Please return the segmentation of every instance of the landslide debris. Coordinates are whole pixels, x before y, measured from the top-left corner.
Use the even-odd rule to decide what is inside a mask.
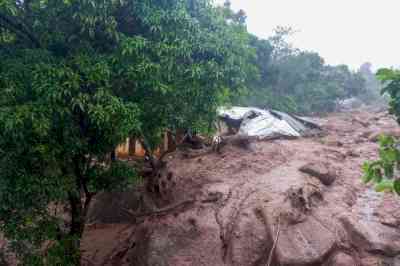
[[[99,216],[99,208],[108,209],[107,217],[92,217],[93,224],[85,231],[82,248],[87,265],[192,266],[208,265],[221,266],[265,266],[271,259],[271,265],[294,266],[400,265],[400,229],[399,200],[392,195],[383,195],[374,192],[360,181],[362,163],[366,160],[376,159],[378,145],[369,139],[377,132],[398,132],[398,125],[391,117],[383,113],[354,112],[336,114],[317,120],[327,135],[323,137],[300,138],[293,140],[277,140],[254,142],[251,149],[243,149],[233,145],[225,147],[220,153],[210,153],[192,158],[176,152],[168,158],[168,172],[173,173],[175,185],[171,187],[164,204],[152,204],[151,195],[141,198],[132,193],[135,200],[126,200],[127,194],[113,195],[113,201],[108,197],[99,198],[92,213]],[[188,201],[192,203],[182,208],[172,208],[170,212],[150,212],[141,219],[133,219],[135,215],[147,210],[156,211]],[[124,209],[129,209],[131,215],[127,216],[116,206],[119,198]],[[113,210],[123,218],[119,221],[110,218]],[[109,208],[110,201],[113,207]]]

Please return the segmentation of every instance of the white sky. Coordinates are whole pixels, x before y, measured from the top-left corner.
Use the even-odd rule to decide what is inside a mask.
[[[243,9],[247,15],[248,30],[259,37],[268,38],[272,33],[272,29],[279,25],[284,26],[290,26],[299,31],[291,40],[294,45],[299,48],[318,52],[331,65],[346,64],[355,69],[365,62],[371,62],[375,68],[396,66],[400,66],[400,0],[231,0],[234,10]],[[214,0],[218,3],[223,3],[225,0]]]

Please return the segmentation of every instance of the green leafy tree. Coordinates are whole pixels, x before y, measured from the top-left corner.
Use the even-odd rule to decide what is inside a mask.
[[[332,66],[326,65],[323,59],[319,54],[298,49],[288,42],[288,37],[295,33],[293,29],[286,27],[278,27],[275,31],[274,35],[267,40],[264,40],[253,37],[250,43],[256,52],[256,58],[254,64],[259,69],[259,77],[248,84],[249,90],[247,96],[242,98],[241,103],[266,108],[278,109],[284,111],[306,114],[334,111],[338,101],[345,98],[356,96],[364,93],[365,80],[359,73],[351,71],[347,66]]]
[[[229,22],[222,9],[214,8],[208,0],[193,1],[171,0],[128,1],[62,0],[50,1],[36,0],[22,1],[0,0],[0,202],[0,230],[6,234],[21,262],[27,265],[80,265],[80,242],[92,199],[98,192],[126,188],[138,178],[134,171],[122,162],[110,160],[110,155],[118,144],[129,136],[141,137],[149,155],[155,160],[152,155],[166,129],[192,128],[207,131],[215,118],[216,108],[231,95],[244,90],[250,71],[246,67],[254,53],[248,48],[249,38],[242,20],[244,14]]]
[[[268,40],[271,44],[273,48],[272,55],[272,60],[277,63],[278,62],[285,59],[286,58],[297,54],[300,50],[294,47],[288,40],[291,36],[292,36],[297,32],[292,27],[282,26],[277,26],[274,30],[272,35]]]
[[[379,149],[379,159],[371,162],[365,162],[363,166],[364,175],[363,179],[365,183],[375,183],[377,191],[393,191],[400,195],[400,181],[399,177],[400,163],[400,154],[399,143],[397,139],[391,136],[386,136],[382,135],[379,139],[380,148]],[[384,84],[384,88],[382,90],[382,94],[388,93],[390,97],[390,113],[397,117],[397,122],[400,123],[400,71],[392,69],[380,69],[377,73],[378,79]]]
[[[376,186],[376,190],[380,192],[383,191],[396,191],[397,194],[400,194],[400,180],[394,177],[396,173],[399,169],[400,156],[400,152],[398,146],[397,140],[390,136],[386,136],[382,135],[379,139],[379,159],[372,162],[368,162],[364,163],[363,168],[364,173],[363,180],[366,184],[370,183],[374,183]]]

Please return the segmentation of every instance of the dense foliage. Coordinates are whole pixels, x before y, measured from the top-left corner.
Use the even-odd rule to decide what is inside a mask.
[[[400,195],[400,180],[398,175],[400,167],[400,148],[398,140],[391,136],[387,136],[381,135],[379,141],[380,146],[379,151],[379,159],[372,162],[366,162],[363,167],[364,173],[363,179],[365,183],[372,183],[376,184],[376,189],[379,191],[394,191]],[[391,69],[380,69],[377,74],[379,79],[383,82],[384,86],[382,93],[383,94],[387,93],[390,97],[390,113],[397,117],[397,121],[400,125],[400,71]]]
[[[313,52],[303,51],[295,48],[287,41],[287,37],[294,33],[291,28],[279,27],[275,31],[275,35],[267,40],[262,40],[252,37],[251,45],[256,50],[257,58],[255,63],[258,67],[260,76],[258,82],[252,82],[248,86],[250,89],[247,96],[241,99],[241,103],[247,105],[253,105],[266,108],[272,108],[286,111],[306,114],[333,111],[338,101],[347,98],[363,94],[365,85],[365,80],[360,72],[353,72],[346,65],[332,66],[326,65],[322,57],[318,54]]]
[[[207,130],[213,121],[217,106],[229,96],[243,90],[252,68],[247,67],[254,53],[248,46],[248,36],[240,16],[231,19],[225,9],[215,8],[206,0],[138,0],[116,1],[76,0],[32,0],[26,1],[0,0],[0,228],[12,242],[20,261],[28,265],[79,265],[79,246],[88,210],[94,195],[99,192],[128,187],[136,177],[135,171],[124,164],[110,159],[109,155],[122,140],[129,136],[138,136],[143,139],[149,154],[156,147],[164,130],[191,127]]]

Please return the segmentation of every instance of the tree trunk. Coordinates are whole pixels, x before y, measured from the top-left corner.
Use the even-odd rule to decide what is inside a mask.
[[[63,241],[64,246],[66,254],[65,258],[67,262],[73,265],[80,265],[81,254],[80,253],[80,244],[81,238],[83,234],[85,217],[83,217],[83,210],[80,198],[72,193],[69,193],[69,201],[71,209],[70,213],[71,219],[70,229],[69,233]]]
[[[91,203],[92,198],[94,194],[90,194],[85,196],[84,204],[82,206],[82,201],[80,198],[79,194],[69,193],[69,201],[71,209],[70,213],[71,219],[70,229],[69,233],[63,241],[64,246],[66,254],[66,261],[72,265],[80,265],[81,257],[80,250],[80,246],[81,240],[84,230],[87,218],[88,211]]]
[[[111,153],[110,158],[111,158],[111,162],[116,162],[117,158],[116,152],[114,149]]]
[[[129,148],[128,155],[131,156],[135,156],[136,154],[136,138],[132,137],[130,137],[129,140]]]
[[[175,139],[170,131],[167,131],[167,149],[165,150],[176,150],[176,145],[177,147]]]
[[[70,206],[70,213],[71,221],[69,231],[69,233],[64,241],[65,241],[64,245],[66,253],[70,259],[67,259],[71,265],[80,265],[80,261],[81,257],[80,252],[80,244],[81,240],[84,230],[86,222],[87,216],[91,201],[95,193],[89,191],[87,184],[87,178],[84,173],[85,169],[82,165],[85,160],[84,156],[78,156],[73,159],[73,161],[76,186],[74,191],[69,191],[68,195],[68,199]]]

